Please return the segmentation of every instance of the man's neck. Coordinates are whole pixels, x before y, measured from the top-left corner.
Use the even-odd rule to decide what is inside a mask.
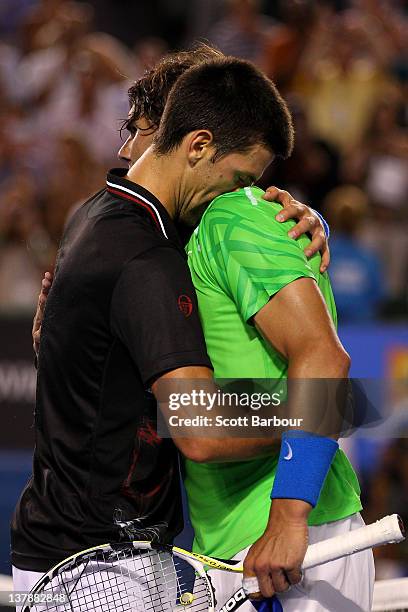
[[[172,163],[170,156],[156,156],[150,147],[143,155],[129,170],[127,174],[128,180],[136,183],[148,190],[159,200],[166,209],[172,219],[177,219],[182,197],[182,178],[177,176],[177,163]]]

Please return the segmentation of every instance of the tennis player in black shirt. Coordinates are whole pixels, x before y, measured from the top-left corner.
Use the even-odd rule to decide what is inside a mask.
[[[124,520],[143,517],[147,525],[165,527],[161,535],[170,541],[182,526],[176,449],[171,441],[158,438],[155,432],[156,400],[149,390],[157,380],[177,370],[178,377],[198,377],[204,370],[209,378],[211,369],[197,313],[197,305],[181,242],[174,224],[175,220],[194,225],[212,197],[258,178],[275,154],[288,156],[292,145],[291,121],[286,107],[271,83],[246,62],[220,58],[189,70],[172,92],[166,114],[152,147],[130,170],[126,177],[117,172],[108,175],[106,187],[78,210],[69,223],[60,246],[55,276],[44,317],[38,366],[38,386],[35,421],[36,441],[33,476],[23,492],[12,522],[12,559],[17,583],[22,586],[25,576],[48,570],[52,564],[80,549],[119,537],[115,516]],[[227,447],[214,439],[211,451],[216,459],[244,457],[246,451],[238,440]],[[200,459],[203,450],[178,440],[181,450],[192,459]],[[144,134],[152,133],[151,124]],[[190,97],[190,107],[184,103]]]

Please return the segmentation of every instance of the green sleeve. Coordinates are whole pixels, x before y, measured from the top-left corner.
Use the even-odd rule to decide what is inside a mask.
[[[248,321],[281,289],[298,278],[305,277],[315,278],[312,270],[299,243],[287,236],[288,224],[279,224],[274,217],[280,207],[258,199],[256,205],[250,205],[238,191],[236,196],[228,194],[217,199],[205,215],[200,226],[198,234],[199,249],[206,265],[208,273],[219,286],[235,303],[243,319]]]

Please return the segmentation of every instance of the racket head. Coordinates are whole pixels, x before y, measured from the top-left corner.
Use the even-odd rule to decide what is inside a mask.
[[[191,559],[181,551],[173,551],[172,547],[161,547],[144,540],[126,543],[101,545],[80,552],[59,563],[43,576],[33,588],[21,612],[42,612],[46,610],[53,612],[86,612],[91,609],[100,612],[184,612],[214,612],[216,603],[214,590],[201,562]]]

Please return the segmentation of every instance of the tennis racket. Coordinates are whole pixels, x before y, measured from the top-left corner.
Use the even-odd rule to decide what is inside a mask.
[[[22,610],[40,612],[47,610],[55,612],[86,612],[94,610],[100,612],[214,612],[216,608],[221,612],[237,610],[247,598],[248,593],[259,591],[257,583],[251,582],[237,591],[225,602],[218,602],[208,569],[215,569],[227,572],[242,573],[242,564],[238,561],[226,561],[186,551],[177,547],[161,546],[144,540],[132,542],[101,545],[80,552],[59,563],[42,577],[30,592]],[[375,523],[334,538],[309,546],[302,567],[306,569],[377,545],[398,542],[405,538],[402,523],[397,514],[386,517]],[[256,581],[256,578],[246,578],[245,581]]]

